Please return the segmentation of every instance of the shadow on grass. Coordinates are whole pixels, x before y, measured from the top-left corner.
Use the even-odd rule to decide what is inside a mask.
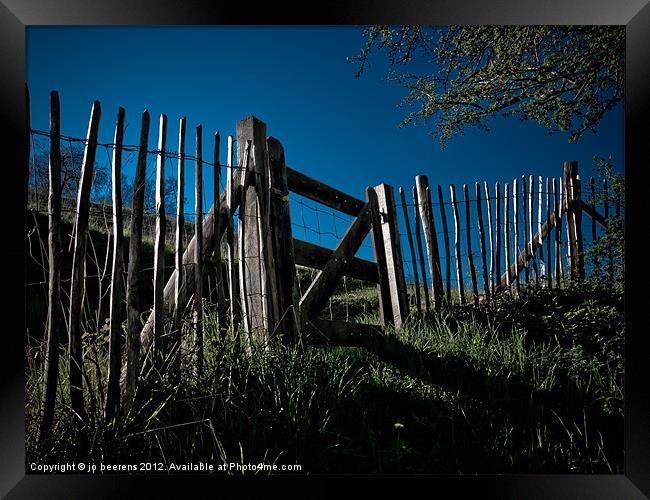
[[[461,472],[566,472],[573,467],[584,472],[610,472],[609,468],[619,472],[623,462],[623,417],[605,413],[592,395],[579,387],[562,370],[551,390],[535,387],[519,373],[494,373],[474,367],[465,359],[450,354],[440,355],[422,350],[392,335],[373,339],[367,347],[370,353],[403,375],[407,375],[434,389],[427,394],[410,391],[393,391],[381,385],[372,386],[362,405],[391,412],[398,423],[400,418],[408,420],[416,432],[402,431],[401,439],[413,449],[420,450],[414,463],[400,463],[403,468],[418,470],[417,463],[424,461],[428,464],[425,471],[456,472],[448,469],[455,464]],[[452,395],[453,402],[445,407],[443,394]],[[599,454],[606,458],[599,464],[593,464],[593,457]],[[432,445],[424,457],[422,444],[427,441]],[[611,465],[605,463],[609,458]]]

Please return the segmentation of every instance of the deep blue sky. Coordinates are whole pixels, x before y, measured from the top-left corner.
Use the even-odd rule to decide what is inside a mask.
[[[372,58],[372,65],[360,79],[355,79],[356,66],[345,61],[348,56],[356,55],[364,42],[361,27],[310,28],[187,27],[157,28],[27,27],[27,76],[31,95],[33,128],[46,131],[49,126],[49,91],[60,91],[62,134],[85,137],[92,100],[101,100],[100,142],[112,142],[118,105],[126,109],[127,127],[125,143],[137,144],[141,112],[146,108],[152,115],[150,146],[155,149],[159,113],[168,114],[168,149],[177,150],[178,118],[188,117],[187,152],[194,154],[194,125],[202,123],[204,132],[204,158],[211,161],[214,131],[222,132],[222,164],[226,161],[225,136],[235,133],[236,121],[253,114],[267,123],[268,133],[283,141],[288,165],[363,199],[365,187],[385,182],[397,188],[404,185],[409,195],[416,174],[427,174],[432,187],[441,184],[447,197],[452,182],[462,194],[462,184],[486,180],[493,186],[495,181],[509,182],[522,175],[561,176],[563,160],[578,160],[582,179],[589,179],[593,155],[612,156],[618,166],[624,165],[624,118],[622,105],[605,116],[596,135],[589,133],[577,144],[569,144],[565,133],[550,135],[538,125],[505,118],[494,121],[490,133],[469,129],[464,136],[453,138],[443,151],[424,126],[397,128],[406,110],[396,107],[406,91],[384,80],[387,66],[382,56]],[[193,210],[193,164],[187,161],[187,210]],[[333,219],[321,216],[322,231],[328,231]],[[335,232],[342,235],[346,225],[340,220]],[[359,255],[373,258],[367,244]],[[331,248],[336,243],[322,238],[321,243]],[[132,162],[125,167],[126,175],[132,175]],[[206,172],[205,183],[211,182],[211,172]],[[213,201],[206,192],[207,207]],[[307,236],[296,230],[298,238]]]

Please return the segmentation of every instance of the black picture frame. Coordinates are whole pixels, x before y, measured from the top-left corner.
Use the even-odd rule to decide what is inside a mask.
[[[0,56],[3,68],[0,98],[5,133],[0,135],[4,156],[3,223],[6,232],[3,289],[4,322],[0,325],[0,374],[0,494],[12,498],[104,498],[194,496],[197,490],[220,496],[226,487],[241,496],[248,487],[267,489],[278,477],[232,478],[220,476],[25,475],[24,424],[24,278],[24,221],[17,207],[26,202],[23,170],[25,150],[25,28],[29,25],[57,25],[296,24],[611,24],[626,25],[625,175],[626,179],[626,245],[625,450],[625,475],[343,476],[282,477],[284,494],[307,487],[315,497],[349,492],[356,482],[391,496],[405,493],[477,498],[590,498],[634,499],[650,497],[650,378],[647,374],[648,358],[648,339],[643,316],[644,306],[643,247],[638,235],[643,234],[643,170],[649,168],[646,131],[642,126],[649,116],[650,74],[650,7],[647,0],[570,0],[430,1],[368,0],[297,8],[270,2],[257,8],[237,2],[122,0],[107,2],[95,0],[2,0],[0,7]]]

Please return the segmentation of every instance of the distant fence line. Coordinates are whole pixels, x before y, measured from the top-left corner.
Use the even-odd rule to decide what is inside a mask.
[[[101,217],[107,227],[106,209],[110,207],[112,250],[109,327],[109,364],[103,413],[109,421],[132,404],[143,358],[151,351],[177,377],[188,365],[198,376],[203,366],[204,281],[211,280],[222,334],[237,336],[242,330],[250,353],[276,336],[285,339],[304,338],[336,345],[368,345],[379,333],[372,326],[321,317],[340,281],[348,276],[377,286],[381,322],[400,329],[411,313],[410,296],[418,313],[436,310],[451,300],[482,302],[505,290],[533,282],[549,287],[561,286],[564,274],[574,280],[585,279],[582,213],[592,218],[592,239],[596,239],[596,223],[604,227],[608,225],[608,204],[602,216],[595,207],[595,182],[589,183],[592,204],[585,202],[577,162],[565,162],[561,178],[523,176],[507,183],[463,185],[457,193],[455,186],[430,188],[428,176],[418,175],[410,193],[400,187],[399,200],[388,183],[367,188],[361,200],[287,166],[282,143],[266,134],[266,125],[253,116],[237,122],[236,137],[227,136],[225,165],[221,163],[220,133],[213,134],[212,162],[203,159],[203,132],[200,124],[195,129],[195,155],[186,154],[186,119],[180,119],[177,153],[168,150],[167,115],[159,116],[157,149],[148,149],[150,118],[146,110],[142,115],[139,146],[123,145],[125,110],[119,108],[113,144],[101,144],[97,141],[101,109],[99,101],[93,103],[86,140],[61,136],[58,92],[51,92],[50,132],[29,130],[25,132],[49,138],[48,234],[48,311],[42,411],[38,442],[47,443],[51,430],[58,373],[58,348],[63,327],[60,309],[61,282],[70,283],[67,335],[72,422],[76,429],[86,424],[82,377],[84,366],[82,315],[87,234],[91,217]],[[79,141],[85,145],[76,201],[61,197],[61,140]],[[153,306],[143,327],[140,321],[141,242],[147,225],[154,244]],[[111,204],[98,206],[89,200],[98,145],[111,148]],[[74,214],[72,278],[61,280],[61,219],[65,211]],[[122,155],[126,150],[137,154],[132,206],[125,218],[121,189]],[[175,217],[168,217],[165,207],[165,159],[176,159],[177,200]],[[146,215],[143,208],[148,155],[155,155],[155,212]],[[185,212],[185,160],[194,162],[194,212]],[[336,238],[335,249],[294,237],[293,228]],[[295,267],[306,266],[317,271],[311,283],[303,291]],[[174,243],[174,270],[165,281],[164,245]],[[370,234],[373,261],[355,256]],[[335,231],[322,231],[319,213],[332,217]],[[291,200],[297,197],[301,221],[292,220]],[[214,166],[211,182],[204,185],[203,164]],[[404,266],[409,264],[415,286],[410,294]],[[305,207],[315,212],[315,228],[305,220]],[[129,236],[128,266],[123,252],[126,225]],[[329,208],[330,213],[304,202],[303,198]],[[343,234],[338,234],[336,219],[348,226]],[[206,191],[215,202],[204,211]],[[210,259],[217,263],[216,268],[204,269],[204,263]],[[189,316],[192,327],[189,332],[181,326]],[[126,322],[126,346],[120,341]],[[32,199],[40,203],[43,195],[34,193]],[[405,230],[400,232],[400,216]]]

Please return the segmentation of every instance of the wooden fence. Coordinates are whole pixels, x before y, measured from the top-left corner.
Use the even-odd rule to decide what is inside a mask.
[[[459,200],[455,185],[449,185],[449,202],[444,198],[442,185],[437,186],[438,201],[436,209],[432,206],[427,176],[417,176],[413,192],[415,209],[415,223],[416,239],[420,245],[419,225],[424,233],[425,250],[428,257],[429,281],[423,291],[431,288],[435,308],[440,307],[440,301],[457,299],[461,304],[466,302],[468,293],[474,305],[488,300],[496,294],[511,288],[519,289],[521,283],[533,283],[548,287],[561,287],[566,270],[570,279],[585,279],[582,214],[586,213],[592,221],[591,241],[597,240],[596,224],[606,229],[608,218],[596,211],[595,181],[591,177],[588,201],[584,201],[577,162],[565,162],[561,177],[552,179],[529,175],[515,179],[510,183],[495,183],[493,190],[486,182],[463,186],[463,199]],[[416,262],[410,230],[411,224],[405,224],[412,255],[414,280],[416,284],[427,281],[423,252],[419,252],[420,260]],[[415,297],[417,311],[430,309],[428,294],[424,294],[424,305],[421,304],[421,294],[417,293]],[[454,224],[452,236],[447,225],[448,209],[452,213]],[[433,213],[439,209],[440,226],[436,229]],[[563,248],[567,253],[568,271],[563,268]],[[440,238],[444,241],[444,260],[438,248]],[[404,218],[408,219],[405,199],[403,199]],[[563,223],[566,229],[566,240],[562,233]],[[443,277],[441,261],[446,265]],[[452,282],[456,283],[457,290],[452,289]],[[449,246],[453,236],[453,251]],[[607,192],[606,181],[602,191]],[[455,267],[452,271],[452,253]],[[555,270],[550,268],[555,261]]]
[[[175,228],[170,227],[165,208],[164,162],[168,152],[167,116],[159,117],[156,174],[153,306],[143,327],[140,321],[140,277],[144,197],[150,123],[149,112],[142,113],[135,179],[135,191],[129,221],[128,267],[123,257],[124,236],[121,181],[125,110],[120,107],[116,121],[112,161],[112,219],[113,251],[109,328],[109,354],[104,416],[110,421],[132,403],[143,359],[151,351],[155,360],[178,376],[187,365],[199,375],[203,367],[204,263],[214,257],[219,324],[224,334],[245,334],[249,353],[275,338],[323,340],[336,345],[365,345],[378,335],[370,325],[322,319],[320,314],[344,275],[377,285],[381,321],[400,329],[411,312],[409,296],[414,297],[417,313],[439,309],[450,300],[466,301],[465,272],[471,279],[470,297],[475,305],[525,281],[560,287],[562,274],[562,224],[565,220],[569,278],[585,278],[582,226],[583,212],[592,219],[592,236],[596,238],[596,223],[606,227],[608,212],[601,216],[594,205],[584,201],[577,162],[566,162],[561,179],[523,178],[491,188],[487,183],[463,186],[461,201],[454,185],[449,186],[449,202],[445,198],[445,188],[437,186],[437,201],[434,205],[428,177],[421,175],[414,178],[412,225],[405,190],[401,188],[399,204],[390,184],[368,187],[362,200],[286,166],[282,143],[267,134],[266,125],[254,116],[237,122],[236,139],[228,136],[225,187],[220,193],[220,134],[215,133],[212,163],[202,159],[203,130],[200,124],[195,129],[195,156],[186,154],[186,119],[180,119],[177,158],[177,201]],[[89,197],[98,140],[101,106],[97,100],[92,107],[75,211],[68,328],[69,384],[73,425],[84,426],[86,419],[83,389],[82,309],[87,232],[91,206]],[[64,330],[59,305],[61,294],[61,207],[59,97],[52,91],[49,139],[49,253],[47,336],[39,442],[50,439],[58,374],[58,346]],[[293,236],[289,205],[291,192],[354,218],[333,250]],[[184,248],[185,215],[184,210],[185,168],[188,157],[195,168],[195,234]],[[398,221],[399,205],[402,212],[413,272],[415,294],[409,294]],[[175,266],[165,283],[164,249],[170,230],[175,231]],[[296,265],[318,271],[304,294],[298,291]],[[373,262],[355,256],[368,233],[372,239]],[[206,164],[214,167],[213,184],[204,187],[202,168]],[[206,187],[215,201],[204,215],[201,202]],[[451,208],[454,232],[452,240],[449,230],[447,207]],[[120,345],[124,323],[126,327],[126,346]],[[193,328],[182,328],[189,317]],[[193,359],[185,360],[188,345]],[[444,242],[444,260],[438,242]],[[453,242],[455,269],[451,267]],[[555,272],[550,270],[553,253]],[[593,200],[594,181],[590,185]]]

